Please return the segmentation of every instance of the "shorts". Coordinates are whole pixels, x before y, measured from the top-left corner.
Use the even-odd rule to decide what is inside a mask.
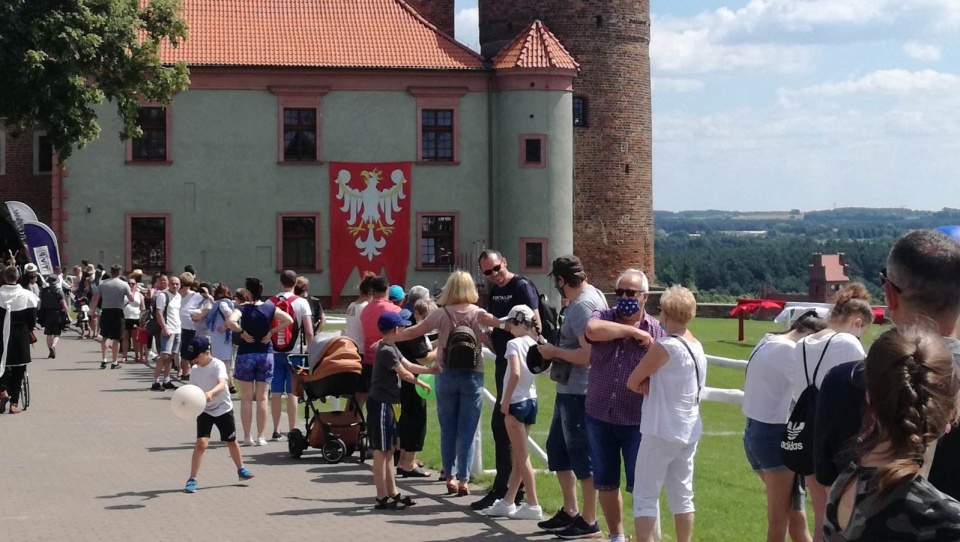
[[[181,357],[187,355],[187,350],[191,342],[196,335],[196,330],[182,329],[181,334],[181,341],[179,347],[179,353]]]
[[[288,363],[288,357],[290,353],[275,353],[273,355],[273,374],[271,382],[270,392],[274,394],[292,393],[292,384],[290,370]]]
[[[687,443],[666,440],[655,435],[649,435],[644,437],[640,444],[638,458],[633,469],[636,485],[633,495],[633,507],[634,517],[658,517],[659,501],[662,487],[666,486],[667,499],[672,515],[695,512],[693,501],[693,471],[697,442]]]
[[[139,319],[125,319],[125,330],[129,331],[133,330],[137,328],[139,324]]]
[[[509,414],[515,418],[521,423],[525,425],[535,425],[538,411],[538,407],[536,399],[527,399],[517,403],[513,403],[509,405]]]
[[[60,336],[63,330],[62,319],[61,317],[63,313],[59,312],[45,312],[42,317],[44,325],[44,335],[49,336]]]
[[[161,331],[160,348],[162,354],[172,355],[176,352],[179,353],[181,341],[181,334],[179,333],[173,334],[168,337],[164,336]]]
[[[780,444],[786,429],[786,424],[769,424],[747,418],[743,441],[745,455],[752,469],[756,472],[773,472],[787,469],[781,458]]]
[[[377,451],[389,451],[395,449],[399,437],[394,409],[394,405],[382,403],[369,397],[366,403],[367,413],[368,435],[370,448]]]
[[[632,492],[634,487],[634,472],[641,440],[640,425],[617,425],[597,420],[587,415],[586,420],[587,432],[594,463],[594,487],[599,491],[619,490],[621,477],[621,456],[626,477],[626,488],[628,492]]]
[[[551,424],[546,443],[549,470],[553,472],[573,471],[578,481],[593,477],[593,467],[591,446],[585,429],[585,395],[557,393]]]
[[[244,382],[272,382],[274,370],[274,353],[250,353],[236,356],[234,376],[236,380]]]
[[[103,309],[100,316],[100,332],[104,339],[118,341],[122,339],[124,324],[123,309]]]
[[[216,425],[222,442],[232,442],[236,441],[236,430],[233,409],[219,416],[215,417],[205,412],[201,413],[197,418],[197,439],[206,438],[210,438],[213,426]]]
[[[361,376],[358,391],[360,393],[369,393],[371,387],[373,370],[373,365],[362,364]]]

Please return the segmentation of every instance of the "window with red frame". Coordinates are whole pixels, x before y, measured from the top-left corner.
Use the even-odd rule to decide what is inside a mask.
[[[167,157],[167,122],[166,107],[140,107],[137,123],[143,133],[141,137],[135,138],[131,141],[132,161],[165,161]]]
[[[146,275],[167,270],[166,251],[166,237],[167,219],[163,217],[130,217],[130,240],[131,268],[143,270]]]
[[[454,161],[454,127],[453,123],[454,111],[450,109],[423,109],[421,115],[421,156],[424,161]]]
[[[317,110],[313,108],[283,108],[284,120],[284,161],[317,161]]]
[[[420,258],[419,267],[424,268],[447,268],[454,264],[455,258],[455,235],[456,217],[452,215],[429,215],[420,217],[419,241],[420,245]]]
[[[283,269],[308,269],[312,270],[316,268],[316,247],[318,241],[316,237],[317,227],[317,218],[313,216],[284,216],[282,219]]]

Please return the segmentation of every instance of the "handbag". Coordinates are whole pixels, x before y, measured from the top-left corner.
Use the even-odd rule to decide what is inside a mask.
[[[31,345],[36,343],[38,340],[35,333],[33,329],[32,328],[29,332],[29,342]]]

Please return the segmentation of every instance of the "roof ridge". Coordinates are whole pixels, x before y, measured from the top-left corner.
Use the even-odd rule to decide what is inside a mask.
[[[534,68],[548,68],[579,69],[579,64],[566,49],[559,40],[540,19],[536,19],[527,26],[494,56],[492,63],[497,69],[506,69],[519,67]]]
[[[422,24],[451,43],[472,55],[485,63],[485,59],[480,54],[456,40],[455,37],[447,34],[429,20],[422,15],[408,3],[404,0],[393,0],[397,3],[411,14]]]

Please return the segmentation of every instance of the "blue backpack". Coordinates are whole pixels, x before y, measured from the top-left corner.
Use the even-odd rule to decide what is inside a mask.
[[[213,308],[209,311],[205,317],[205,323],[207,328],[211,333],[216,331],[216,324],[219,316],[222,316],[221,303],[226,303],[232,313],[235,307],[233,302],[230,299],[224,298],[217,301]],[[226,335],[227,342],[231,341],[233,332],[227,328]]]

